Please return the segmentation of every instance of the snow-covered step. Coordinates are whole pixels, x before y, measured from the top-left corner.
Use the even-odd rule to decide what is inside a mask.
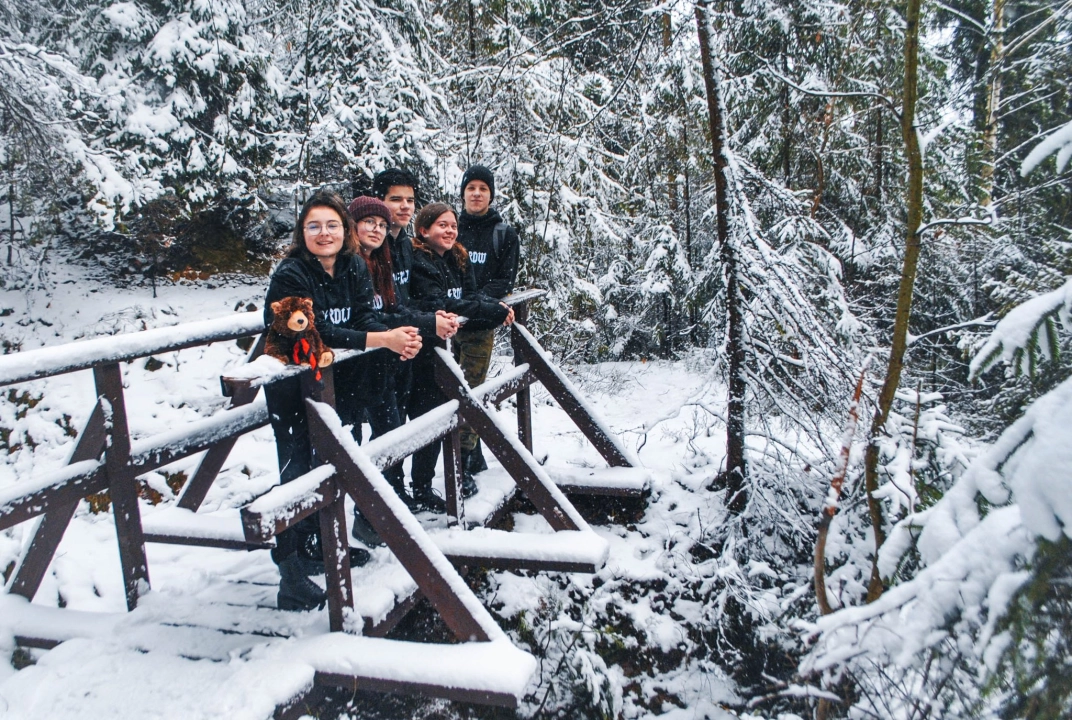
[[[173,506],[143,515],[145,542],[201,546],[228,549],[243,549],[250,550],[274,547],[274,538],[251,541],[246,538],[239,509],[227,509],[209,513],[200,513]]]
[[[516,707],[536,670],[536,660],[532,655],[515,647],[505,638],[489,642],[469,642],[457,644],[429,644],[333,633],[299,640],[286,646],[287,660],[307,663],[314,667],[316,684],[359,690],[414,693],[460,701]]]
[[[608,543],[592,531],[565,531],[543,534],[510,532],[478,527],[470,530],[452,529],[430,532],[430,536],[443,553],[456,565],[474,566],[501,569],[528,569],[549,571],[594,573],[606,563],[608,552]]]
[[[544,469],[562,491],[569,494],[600,495],[631,497],[642,497],[650,488],[652,478],[650,473],[646,468],[623,467],[593,468],[566,468],[545,466]]]

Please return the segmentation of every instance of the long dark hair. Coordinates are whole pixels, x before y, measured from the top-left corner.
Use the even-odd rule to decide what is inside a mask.
[[[457,219],[457,214],[451,205],[444,203],[433,203],[424,207],[417,215],[415,221],[415,234],[412,240],[414,248],[432,255],[433,250],[427,246],[420,230],[428,231],[432,226],[444,213],[451,212]],[[458,265],[463,271],[467,268],[469,260],[467,249],[460,243],[455,241],[452,247],[451,251]]]
[[[311,210],[317,207],[326,207],[332,209],[338,214],[343,226],[343,245],[339,252],[340,256],[356,254],[357,249],[356,230],[353,222],[341,197],[333,192],[319,191],[307,199],[300,212],[294,228],[291,245],[286,250],[286,257],[296,257],[311,263],[319,262],[307,249],[304,236],[304,228],[305,222]]]
[[[383,242],[378,248],[366,254],[360,247],[359,241],[358,246],[370,272],[375,292],[382,298],[385,308],[393,308],[396,304],[396,298],[393,275],[393,262],[388,240],[386,235]],[[355,222],[361,220],[355,218]]]

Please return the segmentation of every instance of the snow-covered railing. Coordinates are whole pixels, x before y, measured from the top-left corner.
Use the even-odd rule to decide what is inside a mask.
[[[88,494],[108,491],[113,506],[128,607],[133,609],[149,582],[144,544],[148,541],[237,549],[272,547],[277,535],[303,519],[318,515],[323,545],[330,630],[383,636],[421,597],[427,598],[462,644],[484,645],[474,656],[511,658],[510,682],[480,683],[470,678],[436,682],[392,675],[376,660],[367,668],[318,667],[314,685],[413,691],[473,702],[514,705],[531,671],[531,656],[503,645],[506,638],[461,579],[461,568],[478,566],[593,573],[606,561],[607,543],[591,531],[559,485],[584,494],[640,495],[647,489],[648,477],[523,326],[529,302],[544,291],[526,291],[509,298],[518,320],[511,329],[515,367],[471,390],[452,356],[441,348],[435,351],[436,378],[448,401],[421,417],[358,448],[334,411],[333,367],[361,353],[341,350],[318,382],[309,369],[259,359],[264,341],[255,343],[245,365],[227,370],[220,380],[231,406],[211,417],[132,442],[128,426],[120,361],[262,332],[261,316],[251,314],[110,338],[102,338],[0,358],[0,385],[92,368],[98,399],[65,467],[0,493],[0,529],[39,517],[7,590],[32,600],[80,500]],[[199,515],[197,511],[238,437],[268,423],[266,404],[255,399],[261,387],[297,376],[307,401],[310,442],[324,464],[288,484],[273,489],[237,511]],[[460,427],[463,421],[473,428],[554,532],[536,536],[462,527]],[[350,496],[416,585],[382,617],[360,618],[354,609],[344,498]],[[532,456],[530,385],[541,382],[612,467],[551,476]],[[449,530],[428,535],[383,478],[382,470],[432,442],[443,442]],[[137,476],[201,451],[206,451],[174,507],[156,514],[143,528],[137,498]],[[493,407],[516,396],[517,434],[508,427]],[[514,496],[510,491],[484,521],[492,525]]]
[[[0,386],[53,376],[113,363],[125,362],[142,357],[258,334],[265,328],[261,313],[243,313],[217,319],[200,321],[126,334],[89,339],[54,347],[48,347],[0,356]]]

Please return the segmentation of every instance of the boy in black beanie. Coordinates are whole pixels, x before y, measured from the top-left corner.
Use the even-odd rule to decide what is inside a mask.
[[[465,171],[461,184],[463,211],[458,219],[458,242],[467,249],[479,292],[500,300],[513,291],[519,264],[519,239],[516,231],[504,222],[498,212],[490,206],[495,194],[495,179],[491,171],[483,165],[472,165]],[[494,344],[494,330],[468,331],[461,329],[456,336],[454,343],[455,351],[470,387],[475,387],[486,380]],[[461,445],[463,456],[463,495],[467,497],[477,491],[473,475],[487,468],[481,452],[477,435],[467,426],[462,426]]]

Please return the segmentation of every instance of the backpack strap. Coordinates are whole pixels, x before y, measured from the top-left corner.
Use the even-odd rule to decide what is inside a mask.
[[[494,228],[493,233],[493,249],[495,258],[498,259],[500,254],[501,248],[504,242],[507,231],[509,227],[505,222],[498,222]]]

